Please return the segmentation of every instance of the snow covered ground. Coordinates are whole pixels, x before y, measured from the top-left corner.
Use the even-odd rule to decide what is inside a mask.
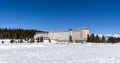
[[[41,43],[43,44],[1,44],[0,47],[0,63],[120,63],[120,44],[89,44],[91,43],[87,44],[47,44]]]

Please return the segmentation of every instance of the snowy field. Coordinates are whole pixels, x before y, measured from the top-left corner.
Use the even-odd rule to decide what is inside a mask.
[[[0,47],[0,63],[120,63],[120,44],[7,44],[9,45],[5,44],[1,44]]]

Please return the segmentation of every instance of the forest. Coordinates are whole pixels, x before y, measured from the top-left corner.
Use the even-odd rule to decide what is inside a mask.
[[[24,29],[18,28],[14,29],[8,28],[0,28],[0,39],[29,39],[34,37],[32,36],[34,36],[36,32],[43,32],[45,31],[41,31],[30,29]]]
[[[108,37],[104,36],[100,37],[99,35],[91,34],[89,36],[88,34],[87,41],[87,42],[100,43],[116,43],[120,42],[120,37]]]

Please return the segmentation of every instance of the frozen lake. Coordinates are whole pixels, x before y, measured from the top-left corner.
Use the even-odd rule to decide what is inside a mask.
[[[0,63],[120,63],[120,45],[118,44],[10,44],[6,45],[4,44],[2,45],[1,43],[0,48]]]

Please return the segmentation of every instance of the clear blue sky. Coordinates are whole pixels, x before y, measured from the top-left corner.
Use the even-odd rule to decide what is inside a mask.
[[[0,27],[15,28],[35,29],[46,31],[65,31],[71,28],[71,29],[75,29],[81,27],[86,27],[90,29],[91,33],[107,34],[109,33],[113,34],[115,33],[119,33],[120,35],[120,1],[116,0],[0,0]]]

